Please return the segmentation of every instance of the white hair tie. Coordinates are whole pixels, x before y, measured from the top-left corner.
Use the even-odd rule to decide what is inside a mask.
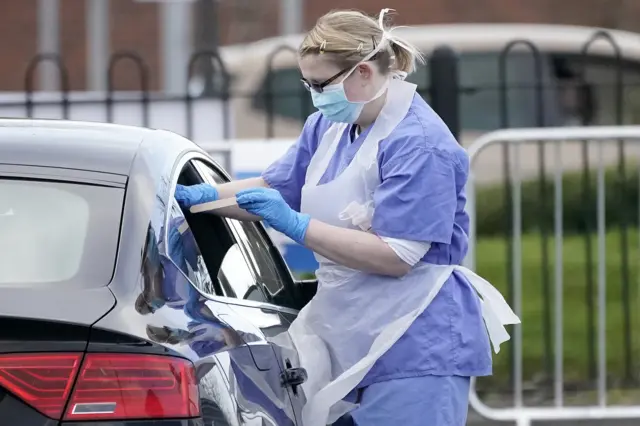
[[[378,22],[379,26],[381,30],[385,31],[384,24],[384,16],[395,9],[385,8],[383,9],[382,9],[379,15]]]
[[[379,13],[378,23],[382,33],[381,43],[386,40],[398,45],[408,51],[412,51],[415,49],[408,45],[401,40],[397,37],[391,33],[397,29],[405,27],[407,26],[400,26],[392,28],[388,30],[384,27],[384,19],[385,15],[392,11],[395,11],[395,9],[385,8]]]
[[[386,40],[390,39],[391,35],[389,31],[387,31],[384,25],[384,19],[385,15],[389,13],[392,9],[386,8],[385,8],[380,11],[378,19],[378,24],[380,29],[382,33],[382,38],[381,36],[380,44],[381,44]]]

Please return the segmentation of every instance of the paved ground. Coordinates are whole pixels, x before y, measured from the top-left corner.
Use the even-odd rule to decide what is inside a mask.
[[[573,421],[551,422],[534,422],[531,426],[640,426],[640,419],[632,420],[598,421]],[[467,423],[467,426],[516,426],[515,423],[507,422],[500,422],[487,420],[480,417],[477,413],[470,411]]]
[[[579,421],[533,422],[531,426],[640,426],[640,419],[632,419],[634,420]],[[627,389],[623,390],[615,389],[609,389],[609,404],[616,405],[627,406],[640,403],[640,395],[639,390],[633,389]],[[595,403],[594,397],[594,393],[589,391],[576,392],[564,394],[565,403],[574,406],[585,406]],[[524,395],[524,404],[528,406],[537,406],[544,405],[551,406],[553,402],[551,396],[540,390],[538,392],[530,391]],[[484,419],[470,408],[468,419],[467,426],[516,426],[514,422],[500,422]],[[491,407],[503,407],[507,408],[512,406],[512,396],[508,395],[499,395],[485,395],[480,397],[482,401]]]

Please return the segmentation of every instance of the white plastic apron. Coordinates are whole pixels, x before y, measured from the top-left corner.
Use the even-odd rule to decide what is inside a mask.
[[[460,266],[424,264],[420,263],[401,279],[365,273],[338,265],[316,254],[320,266],[316,274],[319,282],[317,294],[302,310],[289,329],[289,335],[298,354],[298,362],[308,371],[308,380],[302,385],[307,401],[303,409],[302,422],[303,426],[324,426],[331,423],[355,406],[341,400],[361,382],[376,361],[403,335],[418,316],[427,308],[455,269],[464,273],[481,297],[483,317],[496,352],[500,344],[510,338],[503,325],[520,323],[502,296],[494,287],[471,271]],[[324,135],[309,165],[302,193],[301,210],[316,219],[332,225],[348,228],[368,228],[374,210],[372,195],[379,182],[377,155],[379,142],[389,136],[407,114],[415,93],[416,86],[400,80],[391,80],[384,107],[354,158],[344,171],[332,181],[322,185],[317,185],[325,171],[347,126],[343,124],[332,125]]]

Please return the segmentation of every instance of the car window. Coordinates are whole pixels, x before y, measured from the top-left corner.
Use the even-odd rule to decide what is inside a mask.
[[[602,57],[593,55],[585,58],[581,55],[553,54],[554,73],[559,87],[558,96],[559,102],[567,118],[568,124],[574,124],[611,125],[618,124],[618,108],[621,107],[621,121],[625,124],[640,124],[640,64],[629,61],[622,60],[619,65],[615,57]],[[622,104],[618,106],[618,72],[619,68],[623,87],[622,94]],[[590,99],[581,87],[582,77],[587,84],[590,91]]]
[[[235,241],[238,245],[238,249],[233,256],[240,264],[240,253],[250,267],[268,302],[281,305],[287,305],[285,294],[292,283],[292,278],[288,270],[282,267],[284,263],[274,246],[268,242],[267,237],[258,227],[256,223],[243,222],[231,219],[225,219],[232,230]],[[205,180],[212,184],[219,184],[224,182],[223,178],[207,164],[198,160],[193,160],[197,168],[204,176]],[[246,289],[246,285],[241,287],[246,292],[236,291],[236,298],[244,294],[244,298],[258,297],[256,289]]]
[[[74,283],[89,286],[103,286],[109,283],[114,271],[124,194],[125,189],[56,181],[5,179],[0,178],[0,276],[0,285]]]
[[[500,112],[501,106],[500,83],[500,52],[470,52],[460,54],[459,70],[460,98],[460,116],[462,128],[466,130],[489,131],[502,127]],[[284,117],[304,121],[311,112],[315,111],[308,93],[300,83],[300,73],[296,67],[275,70],[271,75],[265,74],[261,85],[253,97],[253,107],[265,112],[272,111],[275,117]],[[531,53],[526,52],[513,52],[507,56],[506,64],[507,72],[508,94],[507,102],[509,115],[508,126],[513,127],[529,127],[537,125],[536,108],[536,77]],[[545,111],[545,125],[554,125],[560,122],[557,100],[554,96],[548,59],[544,55],[542,59],[543,77],[543,85],[547,86],[543,92]],[[407,78],[407,81],[417,84],[419,93],[429,102],[430,73],[428,64],[418,66],[417,70]]]
[[[265,301],[265,298],[261,295],[256,283],[254,276],[246,260],[238,243],[234,243],[227,251],[222,262],[218,276],[223,286],[225,296],[229,297],[259,301]]]
[[[190,225],[175,200],[172,205],[169,232],[167,238],[170,255],[173,261],[202,293],[213,296],[220,296],[258,301],[268,301],[257,288],[257,281],[254,273],[242,252],[242,248],[234,239],[233,232],[223,219],[213,216],[203,219],[210,225],[206,229],[202,228],[202,216],[191,215],[192,224],[198,222],[195,226]]]
[[[528,52],[513,51],[505,57],[506,101],[507,121],[503,124],[502,112],[504,103],[501,88],[501,61],[499,52],[475,53],[465,53],[460,56],[459,73],[460,95],[460,121],[463,129],[473,131],[489,131],[505,127],[536,127],[542,124],[546,126],[558,125],[560,121],[547,55],[540,58],[541,82],[536,74],[536,63],[532,54]],[[540,84],[542,87],[543,123],[540,123],[537,113]]]
[[[221,261],[217,262],[216,270],[208,270],[206,262],[192,229],[175,201],[172,202],[167,238],[167,247],[169,255],[178,268],[188,277],[192,284],[205,294],[260,301],[266,301],[257,287],[255,278],[245,258],[242,254],[239,245],[235,243],[225,249],[218,241],[210,241],[216,245],[215,249],[217,253],[223,252]],[[185,299],[189,296],[186,295],[180,299]],[[211,281],[214,276],[216,281]]]
[[[310,95],[301,82],[301,74],[297,67],[292,67],[273,70],[271,74],[266,73],[259,88],[252,98],[252,107],[267,114],[272,113],[274,117],[282,117],[299,120],[303,123],[309,115],[316,111],[311,99]]]

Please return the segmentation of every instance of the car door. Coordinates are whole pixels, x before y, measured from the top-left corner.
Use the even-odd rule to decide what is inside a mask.
[[[299,283],[295,281],[280,253],[270,239],[262,224],[226,219],[237,245],[236,258],[237,263],[248,266],[248,270],[251,274],[251,280],[247,275],[246,282],[252,285],[235,289],[226,295],[235,299],[229,306],[245,318],[250,318],[255,325],[259,327],[271,344],[277,360],[283,370],[293,380],[289,388],[295,410],[299,411],[304,402],[304,396],[296,383],[305,377],[295,377],[306,372],[290,368],[296,362],[292,358],[296,356],[285,330],[296,317],[298,312],[311,298],[315,291],[314,282]],[[193,164],[205,182],[216,185],[226,180],[213,164],[205,160],[194,160]],[[280,319],[278,324],[268,322],[276,314]],[[256,304],[260,307],[259,313],[254,312]]]
[[[200,380],[201,384],[219,383],[213,376],[222,371],[225,378],[228,393],[232,396],[235,409],[234,417],[225,419],[230,424],[246,425],[295,426],[295,416],[288,391],[281,381],[282,372],[270,343],[256,324],[265,324],[277,328],[281,321],[277,313],[262,312],[259,307],[254,307],[250,312],[235,310],[225,297],[219,297],[218,290],[224,287],[237,288],[248,283],[249,272],[237,250],[232,248],[221,254],[216,240],[201,249],[202,237],[199,242],[196,237],[207,229],[199,226],[198,220],[185,214],[173,199],[169,211],[167,241],[172,262],[180,268],[193,287],[187,294],[164,295],[168,301],[185,312],[190,318],[186,338],[192,351],[204,360],[213,356],[216,360],[216,368],[211,370]],[[201,392],[208,393],[202,399],[214,401],[222,408],[220,390],[201,385]],[[217,266],[211,254],[218,252],[220,261]],[[217,421],[214,417],[205,421]],[[209,259],[202,253],[209,253]]]

